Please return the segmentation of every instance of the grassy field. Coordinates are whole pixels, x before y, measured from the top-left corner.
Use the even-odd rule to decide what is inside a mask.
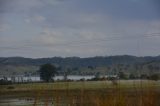
[[[26,97],[33,98],[33,102],[32,106],[39,106],[39,102],[40,104],[43,100],[44,106],[53,106],[51,101],[54,101],[54,106],[159,106],[160,102],[159,100],[160,98],[160,81],[154,81],[142,80],[144,81],[136,80],[122,80],[117,82],[117,84],[114,84],[110,81],[94,81],[72,82],[66,82],[44,83],[21,84],[7,85],[1,85],[0,90],[0,98],[22,98]]]
[[[0,92],[3,91],[3,92],[6,91],[21,91],[21,90],[23,91],[28,90],[26,91],[31,90],[63,90],[68,89],[72,90],[79,89],[97,89],[112,88],[119,87],[120,89],[129,88],[127,89],[132,88],[151,88],[149,87],[159,88],[160,86],[160,81],[143,80],[119,80],[121,81],[117,81],[117,84],[113,84],[112,81],[89,81],[73,82],[62,82],[46,83],[36,83],[20,84],[4,85],[0,85]],[[9,89],[9,87],[13,87],[13,89]]]

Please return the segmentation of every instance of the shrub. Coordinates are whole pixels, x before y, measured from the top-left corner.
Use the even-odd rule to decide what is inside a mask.
[[[15,87],[13,86],[8,86],[7,89],[15,89]]]

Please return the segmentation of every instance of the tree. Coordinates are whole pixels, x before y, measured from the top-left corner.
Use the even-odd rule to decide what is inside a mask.
[[[118,74],[119,78],[122,79],[127,79],[127,75],[123,72],[121,70]]]
[[[71,73],[71,69],[69,68],[68,67],[66,71],[64,71],[64,81],[67,81],[68,77],[67,79],[69,73]]]
[[[89,69],[93,70],[95,68],[92,66],[88,66],[88,70]]]
[[[95,78],[98,79],[100,78],[100,72],[98,72],[95,74]]]
[[[146,74],[141,74],[140,77],[142,79],[148,79],[150,77]]]
[[[43,64],[45,65],[41,65],[40,68],[39,73],[40,71],[40,79],[47,82],[51,81],[53,77],[54,77],[57,72],[56,71],[56,67],[54,65],[48,64]]]
[[[154,68],[153,65],[148,65],[148,69],[151,71],[153,71]]]
[[[131,73],[129,76],[129,79],[136,79],[136,76],[135,75]]]
[[[150,77],[150,79],[156,81],[160,79],[159,74],[152,74]]]

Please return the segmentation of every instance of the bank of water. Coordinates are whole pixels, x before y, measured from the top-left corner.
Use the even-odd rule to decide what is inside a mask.
[[[7,98],[9,99],[1,99],[0,102],[0,106],[55,106],[56,104],[56,103],[55,99],[51,98],[43,98],[39,99],[35,98],[13,98],[15,99],[11,98]],[[62,103],[59,103],[60,106],[62,106]]]
[[[14,76],[14,81],[17,82],[23,82],[21,81],[25,82],[30,81],[39,82],[40,81],[40,77],[38,76],[32,76],[28,77],[20,76],[16,76],[15,78]],[[96,76],[90,76],[92,75],[88,76],[74,75],[69,75],[68,74],[67,79],[72,80],[78,80],[82,79],[87,80],[94,78]],[[52,79],[57,80],[63,80],[64,78],[64,76],[56,76]],[[12,80],[12,77],[6,77],[7,80],[10,81]],[[2,77],[1,75],[0,79],[4,79],[3,75]]]

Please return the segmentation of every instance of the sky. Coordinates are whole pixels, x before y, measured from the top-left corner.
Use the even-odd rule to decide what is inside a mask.
[[[104,56],[123,55],[148,56],[155,56],[160,55],[160,0],[0,0],[0,57],[8,57],[17,56],[34,58],[51,57],[57,56],[58,57],[70,57],[74,56],[83,57]]]

